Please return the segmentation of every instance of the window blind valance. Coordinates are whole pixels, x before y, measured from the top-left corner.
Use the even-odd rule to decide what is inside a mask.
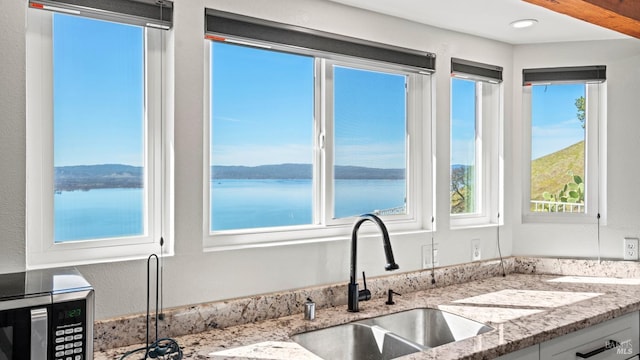
[[[168,0],[53,0],[29,0],[29,7],[63,13],[76,15],[104,20],[163,29],[167,30],[172,27],[173,13],[173,2]]]
[[[281,45],[294,49],[343,55],[391,63],[407,67],[418,71],[431,72],[435,71],[435,55],[431,53],[408,49],[329,33],[265,20],[206,8],[205,15],[205,32],[211,40],[230,41],[235,40],[256,41]]]
[[[486,81],[496,83],[502,82],[503,78],[502,77],[503,67],[492,65],[456,58],[451,58],[451,74],[455,76],[466,77],[481,81]]]
[[[523,86],[532,85],[538,83],[581,82],[591,82],[600,83],[606,81],[606,66],[602,65],[596,65],[594,66],[560,67],[550,68],[523,69]]]

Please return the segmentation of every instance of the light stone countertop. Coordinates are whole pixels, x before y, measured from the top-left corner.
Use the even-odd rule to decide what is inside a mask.
[[[505,277],[492,277],[469,282],[408,293],[395,297],[396,305],[385,305],[386,298],[374,297],[371,301],[360,302],[360,313],[349,313],[343,305],[316,310],[316,320],[305,322],[301,313],[252,323],[211,330],[197,334],[174,337],[184,350],[184,359],[208,359],[212,360],[235,359],[319,359],[290,340],[290,335],[385,314],[423,307],[437,308],[485,323],[496,329],[484,334],[406,356],[401,359],[490,359],[582,329],[628,313],[640,310],[640,287],[638,279],[616,280],[601,278],[565,277],[558,275],[539,275],[510,273]],[[94,353],[94,360],[118,359],[127,351],[144,346],[135,345]],[[127,359],[139,359],[144,356],[136,355]]]

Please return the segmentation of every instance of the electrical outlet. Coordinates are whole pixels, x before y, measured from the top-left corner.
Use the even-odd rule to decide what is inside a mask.
[[[625,237],[624,240],[624,252],[623,259],[626,260],[632,260],[636,261],[639,260],[638,252],[639,240],[638,238]]]
[[[423,269],[428,269],[439,265],[438,254],[437,244],[434,244],[434,249],[432,254],[432,248],[431,244],[427,245],[422,245],[422,265]],[[433,257],[433,263],[431,262]]]
[[[481,246],[480,239],[475,239],[471,240],[471,255],[472,261],[477,261],[481,260]]]

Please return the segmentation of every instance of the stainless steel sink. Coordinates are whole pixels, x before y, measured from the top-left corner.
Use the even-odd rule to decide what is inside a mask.
[[[401,337],[425,347],[430,348],[457,341],[481,334],[494,329],[486,325],[451,313],[436,309],[426,308],[425,307],[377,317],[359,322],[371,326],[378,326],[387,330]]]
[[[422,350],[421,347],[375,326],[370,326],[358,323],[350,323],[320,330],[312,331],[292,336],[293,340],[323,359],[335,359],[350,360],[354,359],[383,360],[392,359]]]
[[[324,359],[365,359],[370,360],[391,359],[430,348],[472,337],[493,330],[489,326],[454,314],[431,308],[420,308],[377,317],[328,328],[299,334],[292,336],[292,340]]]

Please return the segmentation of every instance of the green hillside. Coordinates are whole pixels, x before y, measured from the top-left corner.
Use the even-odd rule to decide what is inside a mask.
[[[531,168],[532,179],[531,184],[531,200],[543,200],[542,194],[546,191],[553,193],[557,193],[567,183],[573,179],[567,174],[570,172],[584,179],[584,140],[575,144],[551,154],[539,158],[532,161]]]

